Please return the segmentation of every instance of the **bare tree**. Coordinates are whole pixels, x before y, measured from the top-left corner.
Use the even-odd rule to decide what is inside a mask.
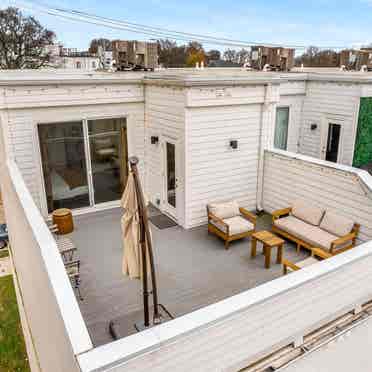
[[[209,50],[206,55],[208,60],[209,61],[214,60],[214,61],[222,59],[221,58],[221,52],[218,50],[217,50],[211,49],[213,50]]]
[[[226,61],[231,62],[235,62],[237,57],[237,51],[232,49],[228,49],[224,52],[223,57],[223,59]]]
[[[16,8],[10,7],[4,10],[0,10],[0,68],[5,69],[22,69],[27,68],[36,69],[42,67],[49,61],[50,56],[45,47],[53,43],[55,35],[52,31],[44,28],[37,20],[32,17],[26,17]]]

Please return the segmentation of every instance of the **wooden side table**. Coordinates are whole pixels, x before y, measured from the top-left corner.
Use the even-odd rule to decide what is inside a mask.
[[[72,214],[71,210],[70,210],[66,208],[56,209],[52,214],[53,224],[57,225],[58,229],[58,234],[64,235],[65,234],[71,233],[74,229]]]
[[[260,231],[252,234],[251,251],[251,259],[255,258],[257,253],[257,240],[263,244],[263,252],[265,256],[265,266],[268,270],[270,268],[271,260],[271,252],[272,248],[277,248],[277,258],[276,262],[280,264],[282,261],[284,242],[284,240],[278,237],[272,233],[268,231]]]

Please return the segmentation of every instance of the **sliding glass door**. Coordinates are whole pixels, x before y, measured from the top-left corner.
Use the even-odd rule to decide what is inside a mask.
[[[48,213],[62,207],[73,209],[88,207],[103,203],[119,200],[125,187],[128,173],[128,159],[126,119],[118,119],[105,119],[47,124],[38,124],[38,131],[40,146],[41,160],[44,178],[44,184]]]
[[[127,143],[126,124],[125,119],[102,119],[88,121],[91,168],[95,204],[113,201],[120,199],[125,187],[128,173],[128,158]]]
[[[54,210],[63,207],[72,209],[86,207],[90,205],[87,171],[87,164],[85,154],[83,127],[83,122],[70,122],[66,123],[43,124],[38,126],[42,164],[48,212],[50,213]]]

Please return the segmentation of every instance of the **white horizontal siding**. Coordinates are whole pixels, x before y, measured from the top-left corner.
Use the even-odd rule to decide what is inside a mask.
[[[7,109],[18,108],[42,107],[55,106],[65,106],[109,103],[138,102],[143,102],[144,97],[143,92],[143,86],[140,84],[111,84],[74,85],[57,85],[14,87],[10,88],[6,87],[2,89],[2,98],[3,108],[9,108]]]
[[[321,124],[327,117],[331,123],[333,117],[342,120],[343,131],[342,156],[340,163],[348,165],[352,165],[355,139],[358,110],[361,89],[358,84],[323,82],[308,82],[306,96],[304,103],[300,144],[300,153],[318,158],[320,157],[321,145]],[[311,124],[317,124],[317,130],[311,130],[310,128]]]
[[[372,240],[372,206],[371,191],[367,192],[365,186],[362,186],[362,181],[357,174],[339,169],[334,165],[329,167],[320,165],[305,157],[298,159],[292,155],[287,155],[265,151],[264,174],[263,205],[265,210],[271,212],[276,209],[288,207],[296,200],[304,200],[314,205],[334,211],[343,216],[350,218],[361,225],[359,237],[362,241]],[[369,178],[372,186],[372,177]]]
[[[147,85],[145,88],[145,107],[146,129],[145,145],[146,147],[146,182],[148,195],[151,201],[156,205],[157,200],[163,201],[163,168],[164,166],[162,157],[164,156],[161,143],[166,136],[177,141],[178,148],[177,152],[178,156],[179,178],[177,194],[178,220],[180,224],[184,224],[184,201],[183,197],[184,179],[184,142],[185,120],[185,90],[181,88],[164,87]],[[159,137],[159,143],[155,145],[151,144],[151,136],[155,136]]]
[[[238,105],[260,103],[264,102],[265,88],[263,85],[248,85],[250,86],[238,87],[214,87],[192,88],[187,90],[187,100],[186,105],[190,107],[223,106],[224,105]]]
[[[281,96],[292,95],[305,95],[306,93],[306,81],[304,80],[302,81],[291,81],[285,82],[280,84],[280,94]]]
[[[130,155],[136,155],[141,159],[140,168],[142,174],[144,170],[144,104],[140,103],[100,104],[84,106],[34,108],[9,110],[6,118],[7,132],[10,151],[9,156],[13,156],[21,172],[26,184],[39,208],[42,208],[43,189],[42,182],[42,175],[39,155],[37,149],[37,124],[41,123],[62,122],[73,121],[99,117],[127,117],[128,123],[128,144]]]
[[[187,162],[187,201],[186,206],[187,226],[192,227],[206,223],[206,205],[210,202],[216,202],[236,199],[243,208],[256,209],[258,156],[260,139],[261,105],[241,105],[232,107],[196,108],[188,108],[186,114]],[[238,150],[232,150],[229,145],[230,140],[238,140]]]

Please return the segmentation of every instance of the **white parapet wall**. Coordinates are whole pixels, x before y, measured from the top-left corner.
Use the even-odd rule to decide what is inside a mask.
[[[85,352],[93,347],[86,327],[82,317],[55,241],[48,229],[26,186],[16,163],[12,159],[2,163],[1,170],[1,186],[10,238],[11,252],[15,268],[14,272],[17,291],[17,296],[21,310],[21,316],[32,372],[79,372],[79,366],[76,360],[76,355]]]
[[[302,155],[276,150],[265,151],[264,170],[263,201],[263,208],[268,212],[290,206],[295,200],[305,200],[312,204],[338,213],[343,216],[352,218],[355,222],[361,225],[359,237],[360,241],[367,241],[372,239],[372,177],[365,171],[355,168],[325,161]]]
[[[355,249],[257,287],[154,328],[92,350],[78,357],[83,372],[104,371],[127,372],[131,371],[142,372],[166,372],[173,371],[182,372],[199,371],[206,372],[227,371],[236,372],[281,347],[292,343],[303,335],[315,330],[338,316],[354,309],[372,298],[372,243],[365,243]]]

